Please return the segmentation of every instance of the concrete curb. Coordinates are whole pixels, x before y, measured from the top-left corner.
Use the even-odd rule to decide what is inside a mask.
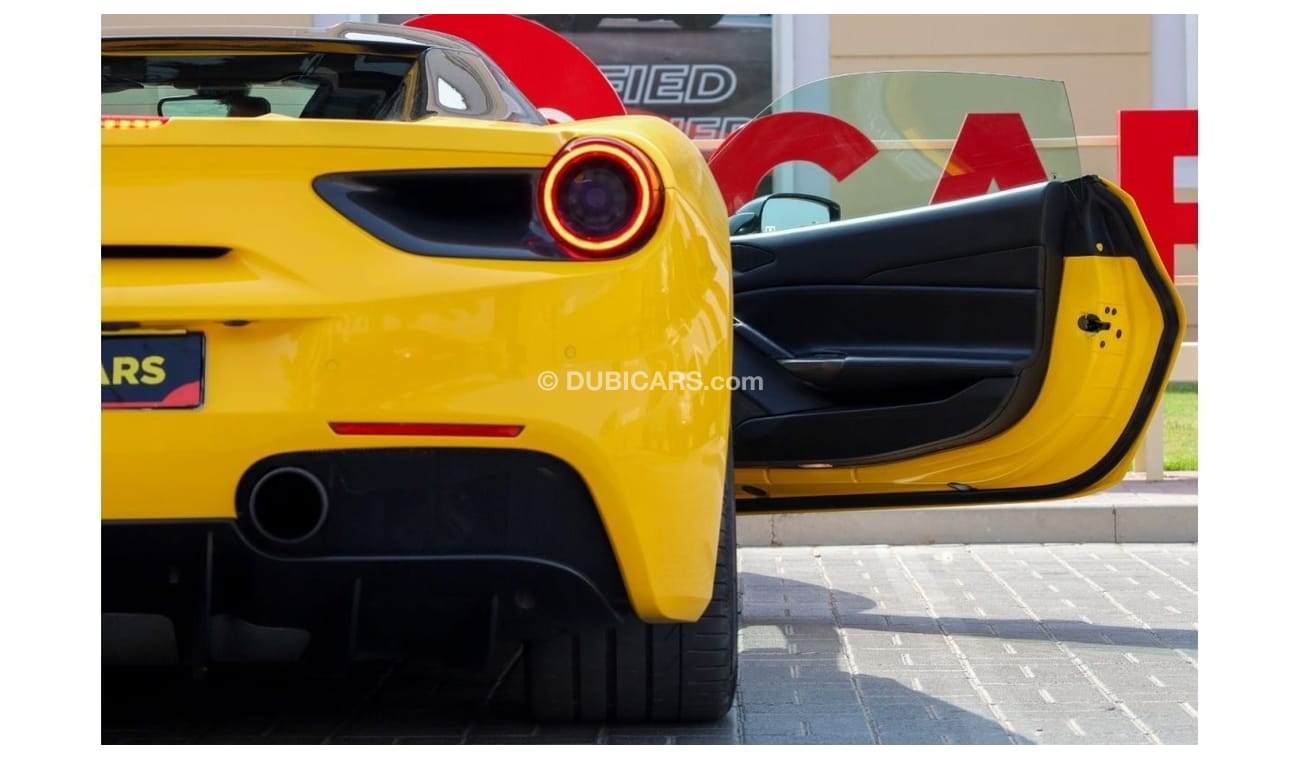
[[[960,507],[914,508],[739,516],[737,538],[741,547],[875,544],[906,545],[953,543],[1194,542],[1198,541],[1198,502],[1195,473],[1173,473],[1165,482],[1149,483],[1132,478],[1112,490],[1074,500]]]

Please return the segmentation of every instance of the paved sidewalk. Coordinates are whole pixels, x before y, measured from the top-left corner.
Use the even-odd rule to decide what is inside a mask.
[[[741,658],[740,727],[745,743],[1049,743],[1054,744],[1197,743],[1197,553],[1194,545],[1108,545],[1052,546],[810,547],[744,550],[741,556],[745,624]]]
[[[770,515],[743,515],[738,520],[738,539],[741,546],[786,546],[850,544],[918,545],[948,543],[1055,542],[1193,542],[1197,541],[1198,472],[1173,472],[1161,481],[1149,482],[1134,474],[1112,489],[1076,499],[977,506],[867,510]]]

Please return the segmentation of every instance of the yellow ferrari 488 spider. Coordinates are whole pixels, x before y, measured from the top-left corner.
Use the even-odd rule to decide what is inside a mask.
[[[1030,186],[932,206],[909,197],[907,178],[939,170],[921,154],[880,157],[863,168],[885,178],[875,190],[792,169],[730,222],[722,192],[696,146],[664,119],[636,115],[550,125],[479,50],[452,37],[405,28],[347,24],[322,31],[111,32],[102,41],[102,420],[103,620],[106,657],[196,665],[266,661],[333,661],[402,654],[435,655],[452,640],[479,643],[484,663],[511,650],[538,719],[705,720],[726,714],[735,689],[738,613],[734,527],[735,513],[1046,499],[1103,487],[1120,478],[1163,390],[1182,331],[1181,307],[1131,200],[1113,185],[1078,173],[1076,150],[1044,159],[1053,176]],[[900,80],[863,75],[803,90],[798,106],[864,125],[868,109],[925,122],[928,102]],[[943,118],[957,123],[973,103],[944,101]],[[951,96],[973,99],[981,90],[963,79]],[[1061,116],[1055,102],[1030,130]]]

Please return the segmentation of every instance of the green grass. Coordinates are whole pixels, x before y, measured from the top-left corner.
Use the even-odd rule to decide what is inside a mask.
[[[1197,422],[1197,382],[1174,382],[1169,384],[1163,401],[1164,419],[1164,466],[1166,471],[1198,470]]]

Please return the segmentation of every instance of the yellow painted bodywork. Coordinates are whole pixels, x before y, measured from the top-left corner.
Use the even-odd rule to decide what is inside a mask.
[[[140,333],[199,331],[206,337],[205,399],[198,410],[103,411],[103,520],[233,519],[236,483],[251,464],[274,454],[308,450],[426,446],[528,449],[547,453],[572,465],[591,489],[636,613],[646,621],[695,621],[711,598],[729,427],[729,393],[676,386],[613,390],[570,389],[572,378],[690,373],[706,380],[731,374],[732,282],[724,205],[713,179],[695,147],[672,125],[653,117],[625,117],[546,127],[437,118],[416,124],[281,120],[176,119],[157,129],[103,131],[103,244],[228,246],[230,254],[207,260],[103,260],[102,321],[137,324]],[[752,468],[737,471],[737,485],[758,485],[771,497],[946,493],[953,482],[988,491],[1051,486],[1088,471],[1121,439],[1155,359],[1163,324],[1159,301],[1134,258],[1079,254],[1066,259],[1046,379],[1033,407],[1016,426],[983,442],[898,462],[826,469]],[[514,261],[418,256],[388,247],[336,212],[312,190],[312,179],[328,173],[437,168],[544,168],[567,141],[592,134],[622,138],[644,151],[659,168],[665,189],[663,222],[641,251],[606,262]],[[517,439],[337,436],[327,426],[330,421],[523,425]],[[1078,317],[1111,308],[1112,331],[1093,335],[1077,329]],[[1089,487],[1104,488],[1122,477],[1127,459]],[[541,373],[554,372],[560,387],[549,391],[538,383]],[[1111,186],[1140,222],[1131,199]]]
[[[900,461],[852,467],[813,469],[789,468],[738,468],[736,484],[760,486],[771,498],[932,493],[941,498],[951,493],[949,483],[962,483],[983,491],[1051,486],[1074,478],[1096,465],[1123,436],[1157,357],[1157,348],[1165,323],[1157,295],[1142,273],[1138,260],[1129,256],[1073,255],[1066,257],[1047,373],[1035,404],[1012,428],[985,441]],[[1141,229],[1147,250],[1121,253],[1151,257],[1161,277],[1162,296],[1177,303],[1176,348],[1181,344],[1184,322],[1182,307],[1132,198],[1110,182],[1106,187],[1123,201]],[[1129,442],[1130,451],[1116,467],[1091,485],[1064,495],[1076,495],[1109,487],[1122,479],[1140,435]],[[1078,318],[1087,314],[1104,315],[1112,324],[1110,332],[1088,333],[1077,328]],[[1167,382],[1175,356],[1169,356],[1160,388]],[[749,496],[738,488],[738,499]]]
[[[102,321],[139,323],[139,332],[200,331],[206,336],[205,400],[200,410],[102,411],[103,520],[234,518],[236,484],[248,466],[281,452],[368,447],[500,447],[544,451],[572,465],[592,491],[636,613],[646,621],[695,620],[711,598],[729,431],[729,396],[725,391],[696,393],[682,386],[626,390],[565,390],[570,373],[690,372],[707,378],[731,373],[732,289],[725,209],[715,183],[694,145],[667,122],[651,117],[628,117],[545,127],[442,118],[412,124],[277,120],[175,119],[159,129],[103,131],[103,245],[222,245],[232,252],[211,260],[103,260]],[[312,180],[325,173],[469,167],[543,168],[567,140],[588,134],[622,138],[643,150],[660,169],[665,189],[664,219],[644,248],[624,258],[602,262],[484,260],[420,256],[390,248],[335,212],[312,189]],[[335,436],[330,421],[417,422],[524,425],[514,439]],[[555,371],[561,388],[544,391],[537,377]]]

